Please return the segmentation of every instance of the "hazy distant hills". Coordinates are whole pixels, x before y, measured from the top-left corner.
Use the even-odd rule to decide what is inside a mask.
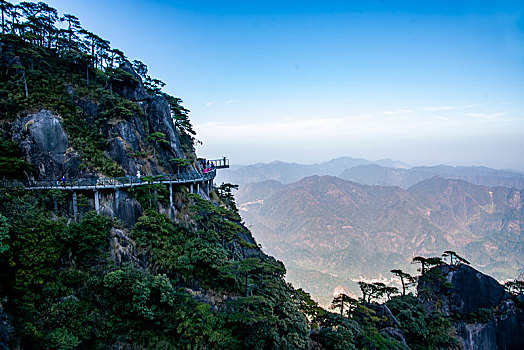
[[[270,180],[274,180],[286,185],[312,175],[326,175],[337,176],[361,184],[395,186],[399,186],[406,189],[419,182],[437,175],[445,178],[460,179],[479,185],[513,187],[524,189],[524,173],[511,170],[500,170],[483,167],[467,167],[463,166],[455,167],[443,165],[431,166],[419,166],[410,168],[402,162],[388,159],[373,161],[361,158],[341,157],[326,162],[315,164],[305,164],[289,163],[278,161],[242,166],[233,166],[229,169],[225,169],[219,172],[216,179],[217,183],[227,182],[242,185]]]
[[[523,207],[524,191],[513,188],[480,186],[461,180],[453,180],[435,177],[421,181],[406,190],[395,186],[377,186],[363,185],[330,176],[312,176],[290,184],[282,184],[276,181],[270,181],[242,186],[236,198],[243,218],[251,228],[256,238],[270,253],[283,260],[288,269],[288,279],[298,286],[304,287],[318,297],[328,295],[338,284],[354,289],[351,279],[379,277],[380,273],[389,277],[388,270],[399,267],[414,272],[410,260],[415,255],[433,256],[449,249],[462,253],[484,271],[499,278],[514,278],[524,267]],[[480,174],[487,170],[477,169]]]
[[[497,170],[484,167],[454,167],[442,165],[427,167],[414,167],[410,169],[405,169],[381,166],[376,164],[368,164],[345,169],[339,176],[344,179],[363,184],[376,185],[380,185],[399,186],[403,188],[407,188],[421,181],[437,175],[446,178],[461,179],[475,184],[487,186],[494,186],[515,187],[520,189],[524,189],[524,174],[515,171]]]
[[[227,182],[242,185],[253,182],[260,182],[268,180],[275,180],[285,184],[295,182],[305,177],[315,175],[328,175],[337,176],[345,170],[357,166],[373,164],[391,168],[406,168],[407,166],[400,162],[388,159],[372,161],[361,158],[344,157],[340,157],[326,162],[315,164],[301,164],[276,161],[269,163],[260,163],[252,165],[242,166],[233,166],[229,169],[222,170],[217,174],[216,183]]]

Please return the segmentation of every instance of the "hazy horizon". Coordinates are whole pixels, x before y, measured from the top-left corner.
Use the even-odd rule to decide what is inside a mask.
[[[111,41],[112,47],[122,49],[131,60],[138,59],[147,64],[151,75],[166,82],[165,91],[183,99],[202,144],[197,148],[199,156],[211,158],[227,155],[233,164],[247,164],[281,159],[288,162],[315,163],[347,154],[369,159],[392,158],[411,164],[481,165],[494,168],[524,170],[524,5],[523,1],[366,1],[269,1],[265,2],[146,0],[48,0],[49,4],[63,13],[76,13],[84,27]]]
[[[357,159],[364,159],[372,162],[387,161],[387,160],[401,163],[408,168],[423,166],[442,166],[465,167],[484,167],[499,170],[515,171],[520,173],[524,172],[524,169],[508,168],[501,168],[493,167],[481,164],[453,164],[449,162],[437,163],[409,163],[405,162],[401,159],[393,159],[388,157],[380,158],[375,159],[357,156],[347,155],[339,155],[331,158],[308,162],[286,161],[279,159],[275,159],[268,161],[263,161],[251,163],[231,163],[232,166],[238,166],[240,167],[257,165],[258,164],[270,164],[276,162],[281,162],[290,164],[309,165],[313,165],[322,163],[326,162],[340,158],[345,158],[347,157]]]

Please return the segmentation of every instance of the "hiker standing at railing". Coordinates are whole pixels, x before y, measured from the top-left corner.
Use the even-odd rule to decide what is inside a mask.
[[[140,170],[137,170],[137,175],[136,175],[139,185],[141,182],[141,175]]]

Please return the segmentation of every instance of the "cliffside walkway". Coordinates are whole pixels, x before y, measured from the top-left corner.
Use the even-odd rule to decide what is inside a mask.
[[[8,180],[0,181],[0,185],[7,187],[15,187],[19,186],[23,187],[27,190],[66,190],[72,192],[73,215],[76,221],[78,214],[77,191],[93,191],[94,195],[94,208],[98,214],[100,211],[100,192],[110,192],[114,193],[114,201],[118,204],[120,189],[157,184],[166,184],[169,188],[169,200],[171,213],[173,216],[173,185],[180,184],[188,184],[190,193],[204,193],[207,197],[212,188],[212,181],[216,175],[216,169],[220,169],[229,168],[229,161],[226,157],[216,160],[201,160],[201,164],[204,169],[202,172],[184,172],[176,174],[162,174],[150,176],[130,176],[114,178],[82,178],[58,180]]]
[[[28,190],[88,190],[111,189],[115,189],[140,186],[155,184],[185,184],[202,183],[214,179],[217,171],[213,169],[205,173],[196,172],[192,173],[165,174],[150,176],[143,176],[139,178],[135,176],[130,176],[115,178],[83,178],[60,180],[24,180],[0,181],[1,185],[12,187],[21,186]]]
[[[229,168],[229,161],[226,157],[215,160],[205,160],[207,166],[209,166],[209,171],[199,172],[184,172],[176,174],[161,174],[150,176],[130,176],[114,178],[82,178],[59,180],[8,180],[0,181],[0,184],[7,187],[12,187],[21,186],[28,190],[88,190],[111,189],[116,189],[156,184],[192,184],[203,183],[213,180],[216,175],[216,169],[220,169]]]

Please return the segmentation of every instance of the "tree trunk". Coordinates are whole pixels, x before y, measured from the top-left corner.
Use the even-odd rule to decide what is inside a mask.
[[[26,73],[24,69],[23,71],[23,77],[25,92],[25,97],[28,98],[29,96],[27,82],[26,77]]]

